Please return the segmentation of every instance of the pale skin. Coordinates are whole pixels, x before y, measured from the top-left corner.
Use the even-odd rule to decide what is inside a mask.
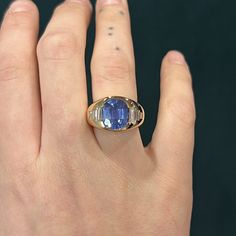
[[[30,0],[19,0],[12,3],[3,20],[0,33],[0,236],[119,236],[123,235],[136,236],[189,236],[192,205],[192,161],[194,141],[195,106],[190,72],[184,57],[176,51],[169,52],[163,60],[161,71],[161,95],[157,123],[151,143],[147,147],[143,146],[138,128],[121,134],[94,129],[86,122],[87,101],[86,78],[84,58],[86,43],[86,33],[92,12],[92,8],[88,0],[66,1],[57,7],[42,37],[38,42],[39,14],[36,6]],[[130,27],[130,22],[127,0],[98,0],[96,6],[96,37],[93,56],[91,64],[93,92],[94,101],[107,96],[124,96],[137,101],[134,58]]]

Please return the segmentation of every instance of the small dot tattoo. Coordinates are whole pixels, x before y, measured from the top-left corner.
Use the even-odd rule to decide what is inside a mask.
[[[113,35],[113,32],[114,28],[115,27],[112,26],[108,27],[108,35],[111,36]]]

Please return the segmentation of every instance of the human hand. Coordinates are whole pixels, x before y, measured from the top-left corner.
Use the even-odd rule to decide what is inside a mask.
[[[105,236],[128,235],[188,236],[189,232],[192,206],[192,157],[193,153],[195,112],[191,78],[188,67],[182,55],[173,51],[168,53],[163,61],[161,72],[161,95],[157,125],[152,141],[148,147],[143,147],[138,129],[120,133],[115,133],[94,129],[88,125],[86,120],[87,102],[86,79],[84,57],[86,41],[86,33],[92,11],[89,1],[83,0],[67,1],[57,7],[49,24],[39,43],[37,42],[38,26],[38,12],[36,6],[29,0],[19,0],[11,5],[4,18],[0,34],[0,211],[0,236],[42,236],[63,235],[67,236],[78,235]],[[130,29],[129,14],[126,0],[105,1],[99,0],[96,7],[96,21],[97,29],[95,45],[91,67],[94,101],[110,95],[118,95],[137,100],[134,59]]]

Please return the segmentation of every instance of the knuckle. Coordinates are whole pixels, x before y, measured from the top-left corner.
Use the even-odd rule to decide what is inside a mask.
[[[194,102],[192,97],[191,99],[184,97],[177,97],[170,99],[167,103],[167,108],[170,113],[180,121],[185,124],[189,126],[193,126],[195,124],[196,114]]]
[[[131,78],[132,78],[132,74],[131,67],[127,61],[128,60],[123,60],[123,58],[110,58],[112,59],[101,60],[99,61],[103,61],[103,64],[94,65],[95,63],[92,64],[93,72],[94,70],[93,76],[94,76],[97,83],[103,83],[108,81],[118,83],[123,83]]]
[[[76,55],[74,54],[82,53],[82,49],[77,42],[77,39],[75,34],[70,32],[60,31],[56,31],[58,32],[51,32],[45,35],[40,41],[37,47],[37,54],[42,57],[54,60],[66,60]]]

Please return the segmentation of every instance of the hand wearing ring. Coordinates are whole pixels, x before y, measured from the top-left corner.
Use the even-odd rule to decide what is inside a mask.
[[[195,112],[191,76],[185,59],[179,52],[171,51],[164,58],[161,71],[161,93],[157,125],[149,145],[144,147],[139,128],[145,120],[144,110],[138,102],[135,63],[131,33],[129,9],[127,0],[96,0],[96,36],[91,65],[92,93],[93,104],[88,108],[88,95],[85,62],[86,36],[92,13],[92,7],[89,0],[66,0],[57,7],[44,33],[38,43],[39,13],[33,1],[25,0],[18,0],[13,2],[4,17],[0,31],[0,223],[0,236],[165,236],[189,236],[192,202],[192,159],[193,153]],[[143,93],[148,93],[149,117],[154,123],[157,105],[154,99],[159,93],[159,87],[146,77],[145,67],[139,77],[145,81],[151,90],[141,88]],[[146,120],[145,132],[151,137],[152,132],[150,120]],[[147,3],[151,5],[155,1],[134,1],[135,7]],[[144,27],[142,16],[135,28]],[[149,66],[156,71],[156,64],[152,61]],[[34,1],[44,5],[52,1]],[[145,53],[138,43],[137,51]],[[143,39],[142,44],[148,43],[146,35]],[[147,4],[146,11],[150,8]]]

